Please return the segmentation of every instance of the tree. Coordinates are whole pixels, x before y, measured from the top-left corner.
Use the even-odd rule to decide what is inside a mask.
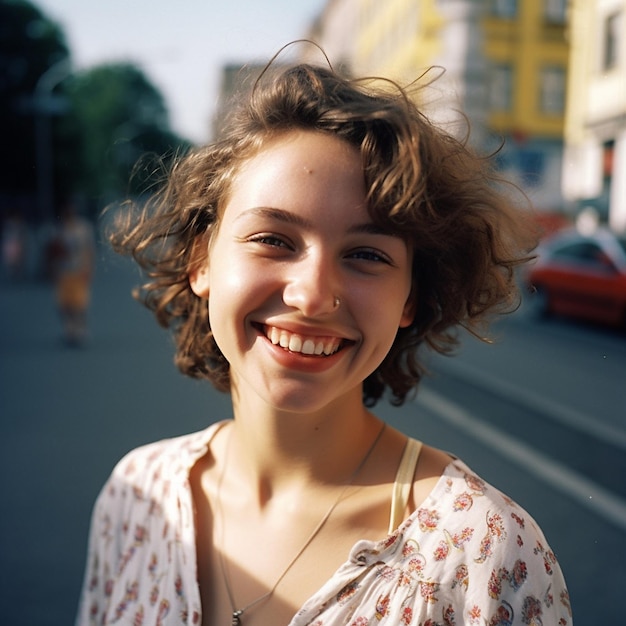
[[[106,202],[122,195],[139,193],[147,182],[144,175],[131,179],[131,173],[138,159],[147,153],[166,158],[175,152],[187,148],[190,144],[170,131],[168,114],[162,95],[149,81],[139,68],[131,64],[123,63],[95,67],[74,76],[66,85],[66,93],[71,103],[74,116],[73,122],[82,137],[80,178],[78,185],[82,191],[91,197]]]
[[[35,94],[40,79],[50,68],[69,61],[70,55],[64,34],[58,25],[49,19],[35,6],[23,0],[0,0],[0,135],[3,146],[0,164],[0,191],[11,196],[33,196],[37,189],[36,163],[36,116],[41,113]],[[52,85],[49,96],[58,94],[60,85]],[[44,113],[51,116],[54,112],[50,109]],[[56,134],[53,126],[52,137]]]
[[[148,184],[147,169],[138,169],[140,175],[130,178],[136,160],[147,151],[162,157],[187,148],[191,144],[172,133],[163,97],[138,68],[130,64],[103,65],[73,75],[70,60],[70,53],[62,30],[31,3],[24,0],[0,0],[0,136],[3,146],[0,168],[0,204],[20,205],[26,216],[40,220],[50,219],[64,200],[71,196],[83,195],[94,212],[104,204],[120,196],[137,193]]]

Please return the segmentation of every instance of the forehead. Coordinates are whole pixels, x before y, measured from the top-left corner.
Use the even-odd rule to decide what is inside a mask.
[[[357,148],[335,136],[317,131],[291,131],[269,139],[257,153],[242,162],[234,176],[224,210],[257,206],[267,206],[289,210],[306,211],[314,208],[338,211],[342,209],[358,209],[365,212],[367,200],[361,156]]]

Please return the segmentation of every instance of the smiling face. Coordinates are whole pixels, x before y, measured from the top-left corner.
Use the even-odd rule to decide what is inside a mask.
[[[208,261],[190,274],[191,287],[197,295],[209,298],[209,317],[216,342],[230,364],[231,382],[239,394],[251,392],[276,409],[287,411],[315,411],[343,397],[361,398],[361,382],[378,367],[391,347],[399,327],[407,326],[412,322],[411,289],[411,252],[402,238],[388,234],[372,223],[366,207],[366,194],[360,154],[354,147],[331,135],[309,131],[293,131],[271,140],[257,155],[246,161],[236,175],[216,233],[210,243]]]

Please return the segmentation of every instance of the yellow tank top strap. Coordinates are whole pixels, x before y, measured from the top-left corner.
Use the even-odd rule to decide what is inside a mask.
[[[393,486],[390,517],[389,528],[389,535],[403,522],[404,515],[409,499],[417,465],[422,447],[422,442],[412,438],[408,438],[396,475],[395,481]]]

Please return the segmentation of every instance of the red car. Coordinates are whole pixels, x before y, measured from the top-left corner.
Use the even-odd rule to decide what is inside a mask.
[[[584,235],[574,230],[564,231],[548,238],[537,248],[538,260],[529,268],[525,279],[528,292],[527,306],[535,313],[542,315],[554,314],[584,319],[611,326],[626,326],[626,237],[620,237],[608,230],[600,229],[589,235]]]

